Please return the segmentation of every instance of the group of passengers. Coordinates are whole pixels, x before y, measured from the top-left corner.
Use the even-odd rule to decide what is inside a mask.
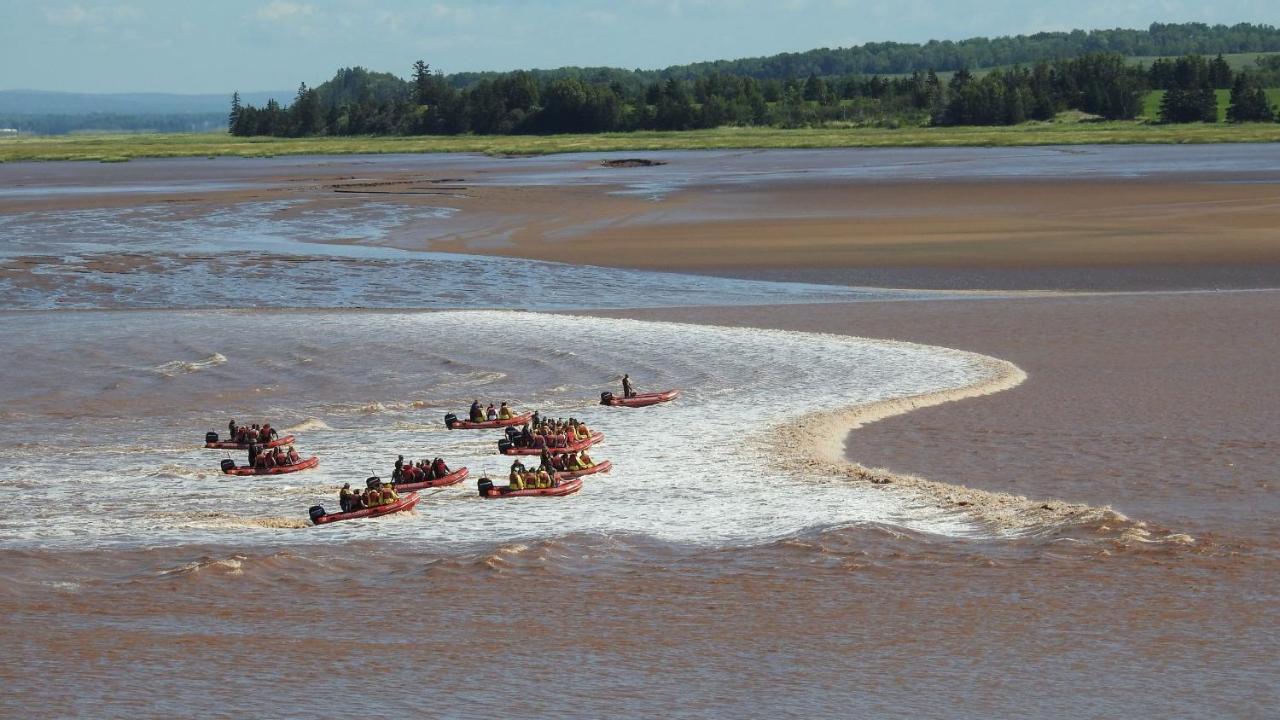
[[[451,474],[452,472],[442,458],[437,457],[433,460],[407,461],[400,454],[395,464],[392,475],[392,484],[410,484],[442,479]]]
[[[536,489],[555,487],[559,484],[557,473],[582,471],[592,467],[596,464],[585,451],[575,453],[553,454],[544,448],[541,454],[539,466],[535,469],[528,467],[518,458],[512,463],[509,474],[509,490]]]
[[[268,443],[278,438],[278,432],[267,423],[260,424],[254,424],[250,426],[237,425],[235,420],[231,419],[228,424],[229,437],[235,442],[241,444]]]
[[[549,470],[545,467],[540,467],[535,470],[525,466],[521,461],[517,460],[512,464],[509,474],[508,491],[550,488],[558,486],[559,482],[554,475],[554,471]]]
[[[591,437],[591,431],[585,423],[574,418],[558,419],[541,418],[535,415],[532,422],[526,423],[519,429],[509,427],[506,432],[508,440],[516,447],[529,448],[565,448],[573,444],[587,440]]]
[[[470,407],[469,416],[470,422],[480,422],[500,420],[508,420],[515,416],[507,402],[501,402],[500,407],[495,407],[491,401],[486,408],[482,408],[479,400],[475,399]]]
[[[400,496],[391,484],[374,483],[375,487],[369,487],[362,491],[353,491],[350,487],[350,483],[344,483],[340,491],[340,504],[342,512],[348,512],[392,504],[400,500]]]
[[[288,448],[278,447],[271,449],[262,449],[259,444],[255,443],[248,448],[249,464],[254,467],[261,469],[268,469],[297,464],[301,461],[300,455],[291,444]]]

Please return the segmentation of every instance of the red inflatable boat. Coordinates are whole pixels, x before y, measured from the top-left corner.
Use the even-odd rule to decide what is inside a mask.
[[[526,412],[508,419],[477,422],[459,419],[456,415],[450,413],[445,416],[446,427],[451,430],[476,429],[493,429],[521,425],[531,420],[533,412]]]
[[[454,471],[444,477],[437,479],[411,483],[402,483],[393,485],[397,492],[415,491],[417,490],[450,486],[462,482],[468,475],[468,469],[464,467]]]
[[[208,434],[204,448],[231,450],[249,450],[250,443],[240,443],[228,440],[214,441],[208,440]],[[266,443],[259,443],[260,447],[266,449],[289,445],[295,443],[295,436],[291,435],[286,435],[270,441]]]
[[[555,486],[547,488],[538,488],[518,490],[510,490],[505,486],[495,486],[485,478],[479,482],[479,490],[481,497],[492,498],[537,497],[541,496],[550,497],[570,495],[580,490],[583,482],[579,477],[562,482]]]
[[[612,464],[610,460],[603,460],[590,467],[581,470],[569,471],[557,471],[554,475],[555,478],[562,481],[600,473],[606,473],[611,470]]]
[[[679,396],[680,390],[672,389],[664,392],[644,393],[637,394],[630,398],[618,397],[612,393],[606,392],[601,394],[601,405],[638,408],[668,402],[675,399]]]
[[[409,510],[416,506],[420,498],[418,492],[412,492],[403,496],[396,502],[371,508],[366,508],[353,511],[330,514],[324,512],[323,506],[313,506],[310,510],[310,517],[314,525],[320,525],[343,520],[377,517],[397,512]]]
[[[586,439],[568,443],[567,447],[553,447],[545,448],[552,454],[560,454],[573,453],[590,448],[604,440],[604,434],[599,431],[595,431]],[[504,439],[499,441],[499,449],[502,454],[510,456],[517,456],[540,455],[543,448],[525,447],[518,447],[511,444],[509,440]]]
[[[227,459],[222,461],[222,470],[225,474],[240,476],[273,475],[292,473],[316,467],[319,462],[318,457],[314,456],[293,464],[285,465],[268,468],[260,468],[252,466],[236,466],[233,460]]]

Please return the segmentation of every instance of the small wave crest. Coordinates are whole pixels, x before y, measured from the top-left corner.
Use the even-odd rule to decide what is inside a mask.
[[[233,555],[225,558],[202,558],[185,564],[179,567],[161,571],[159,575],[163,577],[178,577],[191,576],[207,571],[217,574],[232,576],[239,576],[243,574],[243,564],[247,557],[242,555]]]
[[[242,529],[246,528],[291,529],[308,527],[309,523],[305,518],[293,517],[265,517],[243,516],[225,512],[210,511],[157,513],[154,517],[173,523],[211,529]]]
[[[310,431],[323,431],[332,429],[328,424],[321,420],[313,417],[305,420],[297,424],[284,429],[284,433],[288,434],[292,434]]]
[[[152,371],[166,377],[175,377],[180,375],[193,373],[228,362],[227,357],[217,352],[201,360],[191,361],[175,360],[155,366]]]

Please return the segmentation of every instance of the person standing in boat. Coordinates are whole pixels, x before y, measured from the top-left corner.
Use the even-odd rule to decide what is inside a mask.
[[[624,374],[622,381],[622,385],[624,398],[630,398],[635,397],[636,393],[632,384],[629,378],[629,374]]]
[[[228,426],[228,439],[235,441],[237,434],[237,425],[235,419],[230,419]]]

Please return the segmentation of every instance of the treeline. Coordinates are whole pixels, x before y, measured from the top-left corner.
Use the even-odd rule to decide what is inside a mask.
[[[1168,24],[1154,23],[1145,30],[1127,29],[1057,32],[990,38],[981,37],[958,41],[931,41],[923,44],[883,42],[847,48],[828,48],[769,56],[672,66],[662,70],[647,71],[606,68],[565,68],[530,71],[540,82],[575,76],[591,84],[621,83],[625,86],[637,86],[671,78],[690,81],[717,74],[751,77],[758,80],[857,75],[910,74],[917,71],[951,72],[965,69],[1025,65],[1073,58],[1096,53],[1113,53],[1131,57],[1201,55],[1280,51],[1280,30],[1273,26],[1243,23],[1230,26],[1198,23]],[[461,73],[448,76],[449,83],[460,89],[496,76],[500,73]]]
[[[23,133],[43,135],[61,135],[76,132],[103,131],[124,132],[160,132],[169,133],[206,132],[222,129],[227,118],[221,113],[182,113],[168,114],[146,113],[134,114],[104,113],[71,114],[49,113],[45,114],[0,114],[0,128],[14,128]]]
[[[1233,88],[1233,122],[1271,119],[1262,83],[1270,63],[1254,71],[1233,72],[1221,55],[1211,60],[1197,55],[1156,62],[1147,70],[1114,53],[1095,53],[1076,58],[975,74],[961,69],[944,84],[934,70],[898,77],[854,75],[763,80],[719,72],[690,81],[671,78],[632,88],[618,82],[593,83],[574,76],[540,81],[533,73],[521,71],[499,75],[460,89],[419,60],[410,81],[357,68],[345,69],[317,89],[302,85],[288,108],[273,100],[260,108],[233,100],[228,123],[231,134],[251,136],[586,133],[710,128],[728,125],[790,127],[844,125],[891,127],[906,125],[1005,125],[1052,118],[1069,109],[1106,119],[1133,119],[1143,111],[1143,95],[1152,87],[1165,90],[1160,119],[1165,122],[1217,121],[1216,87]]]

